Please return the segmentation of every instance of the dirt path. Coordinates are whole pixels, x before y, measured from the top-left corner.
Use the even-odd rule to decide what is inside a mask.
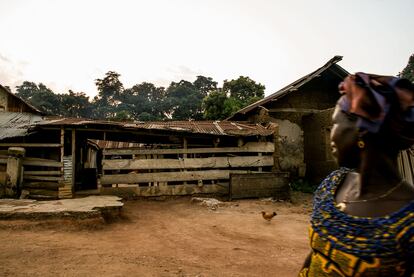
[[[123,218],[109,224],[96,220],[89,220],[82,223],[64,220],[32,222],[22,221],[0,221],[0,276],[7,276],[241,276],[295,276],[308,252],[307,231],[310,207],[310,196],[296,195],[296,204],[267,202],[256,200],[248,200],[229,202],[215,210],[193,203],[187,197],[177,200],[155,201],[128,201],[123,208]],[[259,214],[260,210],[275,211],[279,214],[269,223],[263,220]]]

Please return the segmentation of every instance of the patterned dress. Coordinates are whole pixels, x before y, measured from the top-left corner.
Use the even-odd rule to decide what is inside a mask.
[[[331,173],[320,185],[315,193],[313,212],[311,217],[310,240],[312,251],[310,265],[300,271],[299,276],[409,276],[414,267],[414,200],[396,212],[384,217],[359,217],[346,214],[336,208],[335,197],[336,189],[350,170],[345,167]]]

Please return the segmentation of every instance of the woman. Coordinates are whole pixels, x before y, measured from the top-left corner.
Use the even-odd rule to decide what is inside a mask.
[[[338,102],[333,115],[333,127],[331,133],[333,153],[341,168],[328,176],[320,185],[315,193],[313,212],[311,217],[310,242],[312,250],[298,276],[411,276],[414,268],[414,187],[401,179],[397,166],[397,158],[399,151],[409,148],[414,142],[414,91],[413,84],[407,80],[393,77],[357,73],[349,76],[338,86],[342,95]]]

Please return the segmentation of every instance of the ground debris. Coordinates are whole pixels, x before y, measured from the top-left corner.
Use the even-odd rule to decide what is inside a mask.
[[[216,210],[217,208],[221,206],[225,206],[225,203],[218,200],[214,198],[209,198],[193,197],[192,199],[191,197],[191,202],[196,203],[200,203],[200,205],[205,206],[212,210]]]

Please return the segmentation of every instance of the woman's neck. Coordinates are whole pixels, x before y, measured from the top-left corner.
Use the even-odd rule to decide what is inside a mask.
[[[367,195],[375,195],[379,193],[383,193],[400,183],[401,179],[397,164],[397,155],[394,156],[383,152],[385,151],[369,147],[367,148],[363,149],[361,155],[361,162],[358,171],[360,175],[359,177],[360,187],[360,197],[363,197]]]

